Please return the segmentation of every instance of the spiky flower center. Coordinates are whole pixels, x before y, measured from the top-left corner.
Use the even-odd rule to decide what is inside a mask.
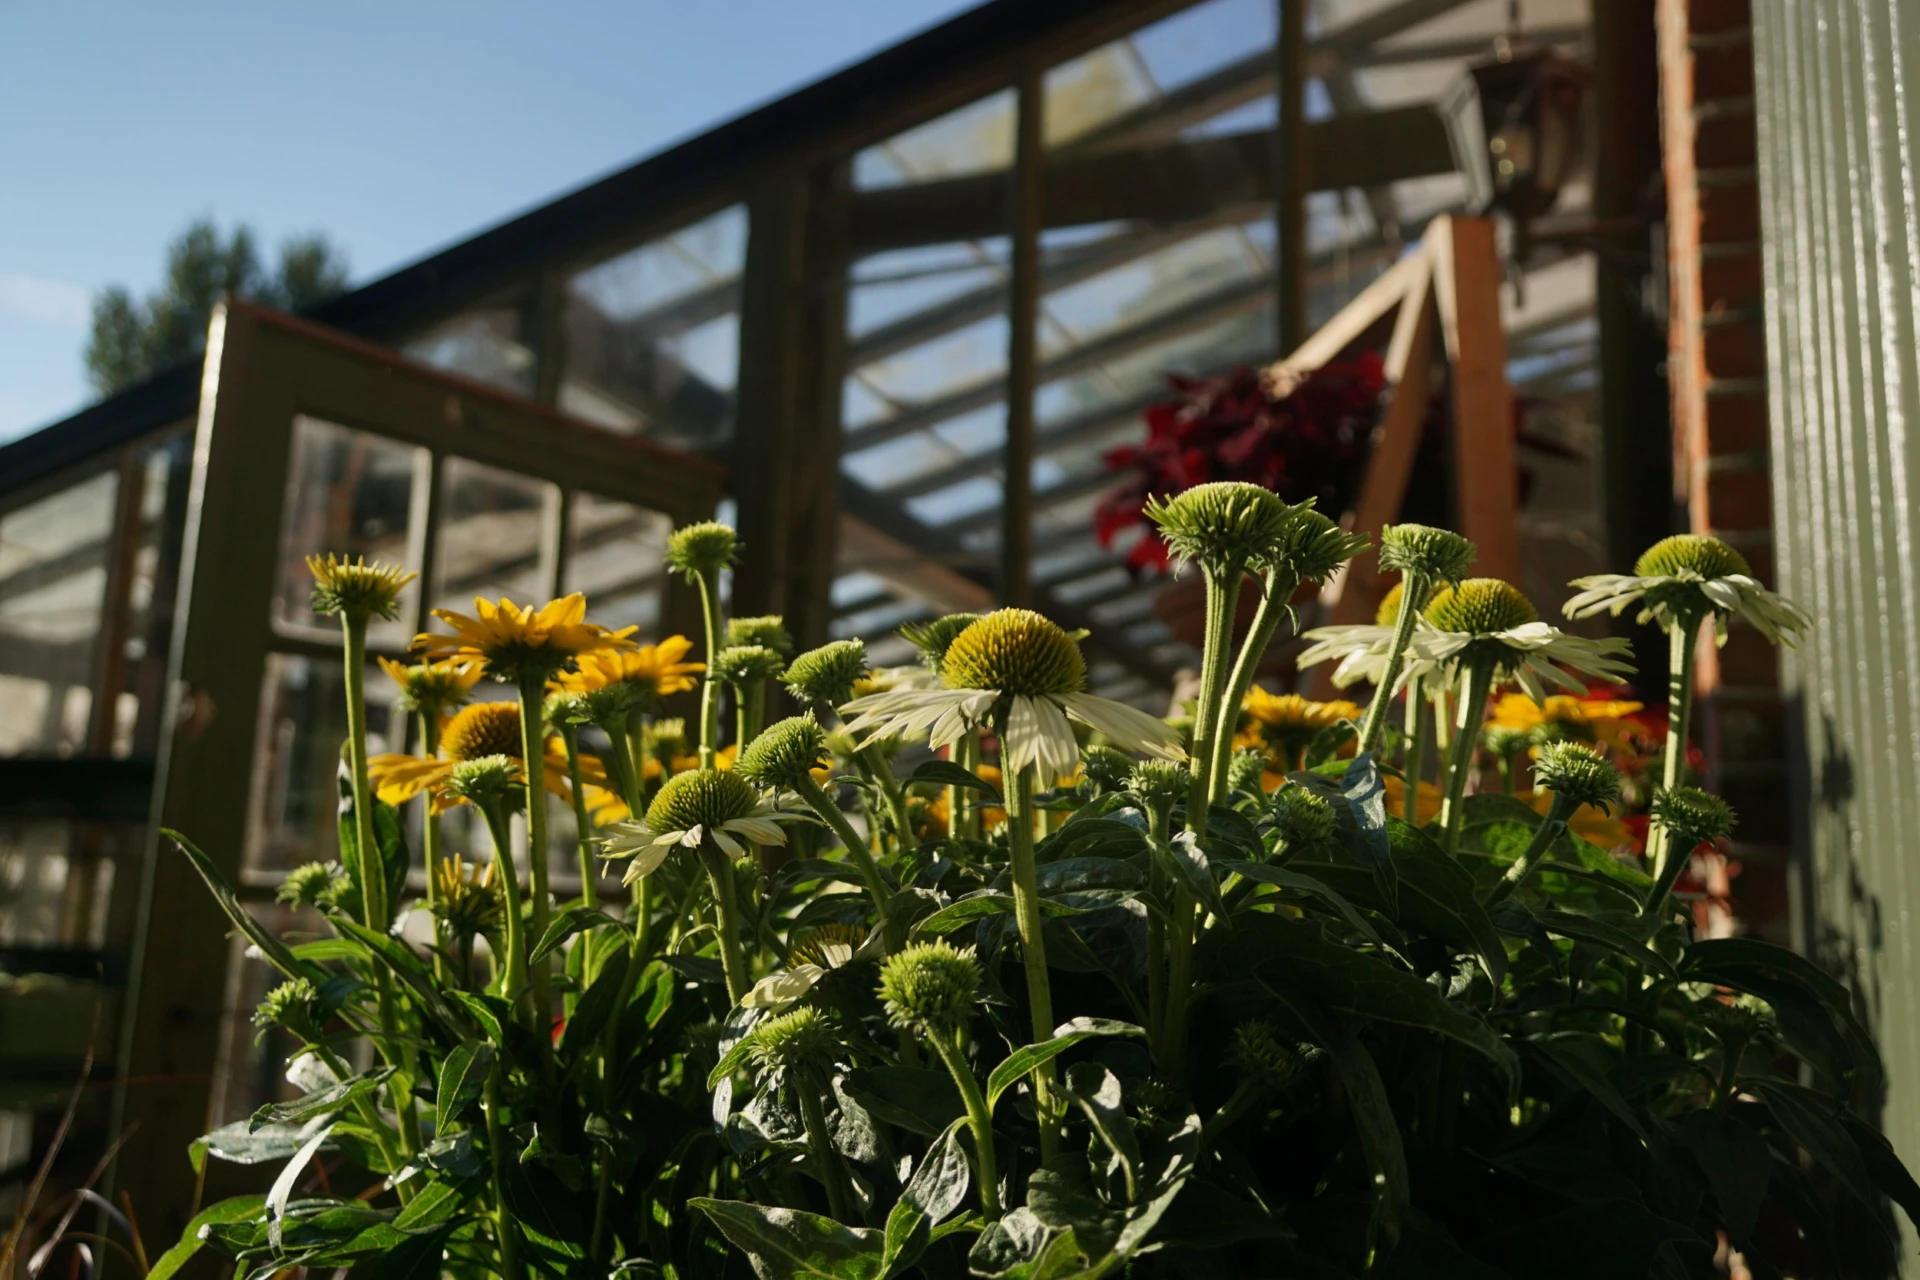
[[[796,699],[804,703],[822,703],[836,707],[852,698],[855,684],[870,672],[864,642],[856,639],[831,642],[797,656],[789,665],[784,677],[785,684]]]
[[[464,708],[449,721],[442,735],[442,751],[453,761],[469,761],[497,755],[519,758],[522,753],[520,716],[517,704],[503,701],[477,703]]]
[[[1149,499],[1143,510],[1178,558],[1197,561],[1210,572],[1240,566],[1265,558],[1278,550],[1297,511],[1271,491],[1258,485],[1233,480],[1197,485],[1165,500]]]
[[[1499,579],[1475,578],[1441,589],[1427,607],[1425,617],[1435,626],[1444,631],[1481,635],[1497,634],[1538,620],[1537,611],[1524,594],[1511,584]]]
[[[879,992],[893,1024],[945,1031],[961,1026],[970,1014],[978,992],[981,968],[971,949],[959,951],[943,940],[910,946],[888,957],[881,969]]]
[[[1330,802],[1323,797],[1303,787],[1290,784],[1274,792],[1269,802],[1267,823],[1281,839],[1285,848],[1294,852],[1321,846],[1333,836],[1337,815]]]
[[[929,669],[939,674],[948,649],[960,634],[981,617],[976,613],[953,613],[922,623],[905,625],[899,628],[899,634],[921,652],[923,664]]]
[[[941,668],[942,681],[951,689],[993,690],[1018,696],[1063,695],[1082,691],[1087,673],[1085,661],[1072,637],[1052,621],[1030,610],[1013,608],[994,611],[960,631],[947,650]]]
[[[255,1025],[263,1028],[277,1024],[283,1026],[301,1040],[311,1042],[320,1038],[316,1015],[319,998],[318,991],[310,980],[298,977],[272,989],[258,1007],[253,1018]]]
[[[1083,767],[1087,778],[1103,793],[1122,790],[1135,762],[1123,752],[1110,746],[1096,745],[1083,750]]]
[[[861,926],[843,923],[829,923],[809,931],[804,937],[794,943],[789,952],[788,961],[790,966],[810,963],[825,969],[835,968],[849,960],[868,940],[868,931]]]
[[[482,803],[503,797],[521,780],[521,765],[518,758],[502,754],[492,754],[454,764],[447,786],[452,793],[475,803]]]
[[[1647,550],[1636,562],[1635,575],[1643,577],[1671,577],[1687,573],[1706,579],[1750,574],[1749,564],[1740,553],[1721,539],[1705,535],[1683,534],[1664,539]]]
[[[344,872],[338,863],[311,862],[290,870],[276,892],[276,900],[287,905],[317,907],[329,901],[336,891],[337,885],[345,880]]]
[[[1172,761],[1151,759],[1135,764],[1127,783],[1127,790],[1150,806],[1158,808],[1170,805],[1189,791],[1192,778],[1187,767]]]
[[[829,1015],[814,1006],[802,1006],[789,1012],[760,1022],[748,1035],[750,1056],[761,1070],[785,1073],[830,1065],[840,1046],[839,1035]]]
[[[1569,741],[1558,741],[1543,745],[1533,768],[1536,786],[1583,805],[1610,806],[1620,798],[1621,782],[1618,772],[1602,753],[1582,744]]]
[[[472,682],[464,678],[461,665],[450,662],[427,662],[402,668],[400,683],[402,709],[419,714],[435,714],[466,702]]]
[[[1402,524],[1383,528],[1379,563],[1382,571],[1397,571],[1422,577],[1431,582],[1460,580],[1471,566],[1477,550],[1471,541],[1450,531],[1419,524]]]
[[[698,769],[677,775],[666,782],[649,805],[646,817],[647,825],[657,832],[684,831],[697,826],[709,830],[750,814],[759,802],[753,784],[733,771]]]
[[[1368,541],[1365,535],[1349,533],[1323,514],[1309,507],[1292,509],[1293,515],[1277,543],[1264,558],[1267,564],[1302,582],[1322,583],[1343,563],[1364,548]]]
[[[706,521],[688,525],[674,531],[668,541],[666,560],[671,568],[689,577],[710,577],[732,562],[738,548],[738,535],[732,527],[716,521]]]
[[[1697,788],[1681,786],[1656,791],[1651,806],[1654,820],[1672,835],[1678,849],[1689,850],[1695,845],[1729,835],[1735,826],[1736,816],[1730,806],[1719,797]]]
[[[1228,776],[1229,789],[1257,796],[1263,793],[1264,776],[1267,770],[1267,758],[1265,752],[1252,748],[1243,748],[1234,751],[1229,763]]]
[[[758,646],[771,649],[785,659],[791,658],[795,651],[795,643],[780,614],[753,617],[736,617],[728,621],[725,638],[728,646]]]
[[[766,728],[738,757],[733,771],[754,785],[765,787],[793,787],[821,763],[827,749],[827,733],[809,713],[782,720]]]

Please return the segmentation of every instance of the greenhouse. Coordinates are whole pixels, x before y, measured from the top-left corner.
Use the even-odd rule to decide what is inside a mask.
[[[1579,1141],[1636,1145],[1624,1192],[1524,1163],[1525,1150],[1458,1174],[1461,1187],[1532,1178],[1528,1211],[1614,1260],[1564,1274],[1891,1275],[1920,1197],[1920,1045],[1909,1007],[1909,888],[1901,852],[1920,769],[1909,429],[1919,377],[1912,138],[1900,53],[1920,48],[1900,5],[1674,0],[999,0],[296,317],[230,300],[216,313],[203,360],[155,377],[0,449],[0,1177],[25,1188],[52,1145],[63,1186],[113,1143],[112,1204],[130,1205],[155,1256],[223,1197],[266,1192],[277,1168],[232,1134],[344,1124],[325,1152],[389,1150],[328,1191],[397,1209],[374,1244],[298,1253],[283,1185],[270,1240],[214,1231],[246,1267],[373,1265],[431,1242],[450,1274],[1189,1275],[1265,1248],[1326,1268],[1297,1274],[1546,1275],[1526,1233],[1483,1231],[1432,1185],[1472,1141],[1474,1099],[1513,1126],[1594,1112]],[[521,1164],[567,1188],[567,1224],[492,1188],[470,1211],[477,1226],[405,1227],[433,1186],[480,1186],[449,1055],[437,1071],[413,1061],[454,1017],[409,983],[450,982],[444,858],[518,858],[532,876],[530,985],[457,994],[485,1019],[553,999],[555,1019],[506,1027],[493,1049],[527,1054]],[[582,593],[587,623],[654,662],[687,636],[699,680],[662,676],[630,743],[591,708],[586,641],[546,669],[482,643],[447,707],[511,721],[515,765],[552,732],[546,809],[488,791],[477,767],[401,798],[384,759],[436,759],[442,725],[399,675],[449,614],[509,600],[531,608]],[[602,922],[631,941],[635,1012],[699,998],[649,1107],[732,1069],[704,1165],[677,1147],[667,1189],[628,1187],[617,1139],[550,1101],[613,1095],[565,1024],[588,1018]],[[1204,1099],[1192,1132],[1204,1148],[1230,1124],[1287,1120],[1312,1072],[1331,1071],[1355,1137],[1327,1141],[1318,1226],[1304,1187],[1258,1154],[1185,1163],[1175,1096]],[[1310,919],[1444,1011],[1371,1016],[1331,988],[1265,987],[1277,1023],[1226,976]],[[1339,553],[1326,566],[1219,552],[1212,513],[1175,507],[1200,480],[1313,500]],[[314,996],[388,1021],[326,1071],[332,1108],[301,1110],[287,965],[343,964],[360,994]],[[955,683],[963,635],[1032,609],[1084,666],[1072,685]],[[337,858],[350,879],[376,842],[413,851],[391,889],[427,906],[370,930],[406,955],[325,921],[349,908],[296,882]],[[948,687],[1037,704],[1079,739],[1053,758],[1001,709],[946,738],[910,680],[925,660]],[[1145,880],[1078,880],[1033,911],[1054,952],[1052,1042],[1019,858],[1050,867],[1138,840]],[[784,1269],[725,1208],[778,1203],[832,1222],[843,1270]],[[650,871],[656,798],[728,774],[670,834],[705,859],[732,828],[764,873]],[[1659,587],[1562,615],[1569,582],[1740,580],[1739,600],[1659,613]],[[1025,1021],[1049,1048],[973,1107],[964,1047]],[[796,772],[765,759],[795,713],[897,738],[894,764],[824,736]],[[914,1131],[878,1073],[955,1073],[953,1125]],[[831,1004],[835,969],[874,960],[860,1033],[832,1052],[807,1011]],[[1342,865],[1302,813],[1372,813],[1385,870]],[[1403,609],[1390,574],[1461,599],[1496,579],[1498,627]],[[1620,1026],[1502,1022],[1550,986],[1609,1002]],[[1705,1103],[1647,1101],[1667,1077],[1628,1076],[1659,1042],[1704,1072]],[[793,655],[864,641],[860,681],[809,685]],[[1651,569],[1641,553],[1675,534],[1724,549],[1733,568]],[[844,899],[780,916],[796,875],[840,856]],[[637,998],[651,900],[639,877],[686,895]],[[1645,793],[1579,771],[1633,737]],[[1766,1226],[1827,1213],[1837,1235],[1801,1256]],[[1788,1172],[1739,1195],[1722,1160],[1740,1151]],[[1742,1061],[1797,1054],[1803,1076],[1735,1085]],[[1695,1221],[1650,1168],[1670,1147],[1684,1156]],[[1246,1075],[1240,1092],[1188,1079],[1193,1047]],[[1218,724],[1224,644],[1259,635]],[[1149,958],[1120,974],[1099,929],[1137,930]],[[1060,1191],[1060,1142],[1108,1163]],[[372,590],[312,559],[379,563],[395,572]],[[788,648],[715,634],[777,616]],[[1414,920],[1458,870],[1468,905]],[[1405,530],[1470,540],[1459,554],[1406,549]],[[715,797],[744,776],[769,788],[735,814]],[[738,532],[715,558],[688,536],[711,522]],[[1155,793],[1155,764],[1217,754]],[[1486,639],[1552,623],[1523,657]]]

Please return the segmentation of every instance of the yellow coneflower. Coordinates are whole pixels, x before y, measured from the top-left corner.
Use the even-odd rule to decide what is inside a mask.
[[[1237,748],[1256,748],[1278,757],[1287,770],[1301,767],[1304,755],[1317,735],[1344,720],[1357,721],[1362,711],[1356,704],[1345,700],[1318,702],[1294,693],[1273,694],[1255,685],[1249,689],[1242,705],[1242,722],[1232,744]]]
[[[553,682],[558,689],[574,693],[589,693],[620,683],[631,684],[644,694],[657,698],[693,689],[696,683],[693,677],[705,670],[703,663],[683,661],[691,646],[691,640],[676,634],[653,644],[618,650],[598,650],[582,653],[577,660],[578,671],[560,673]]]
[[[1564,695],[1549,695],[1542,704],[1521,693],[1506,693],[1497,700],[1486,726],[1489,730],[1505,730],[1543,737],[1600,743],[1620,753],[1632,752],[1638,728],[1628,717],[1642,709],[1643,704],[1635,701],[1588,699]]]
[[[630,637],[637,627],[613,631],[585,621],[586,600],[582,593],[575,593],[536,608],[520,606],[505,598],[495,602],[475,598],[475,617],[437,608],[432,615],[453,628],[453,634],[423,633],[415,639],[415,649],[428,659],[450,659],[481,664],[488,675],[509,682],[536,675],[543,679],[569,667],[583,655],[636,648]]]
[[[446,721],[441,734],[441,754],[430,758],[390,752],[369,760],[369,777],[380,800],[396,806],[424,792],[429,794],[433,812],[438,813],[463,802],[446,788],[456,764],[497,755],[521,759],[520,709],[516,703],[486,702],[470,705]],[[605,772],[597,758],[583,754],[580,761],[589,810],[605,822],[625,815],[624,806],[606,786]],[[546,790],[564,798],[570,797],[568,766],[560,738],[546,739],[543,784]]]

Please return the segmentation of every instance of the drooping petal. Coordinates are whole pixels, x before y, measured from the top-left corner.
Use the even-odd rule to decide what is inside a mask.
[[[1035,758],[1043,785],[1051,785],[1051,779],[1073,772],[1079,761],[1079,747],[1071,726],[1061,706],[1050,697],[1031,698],[1040,746]]]
[[[671,851],[671,846],[656,844],[636,853],[629,864],[623,877],[623,884],[630,885],[657,870],[666,860]]]
[[[1133,706],[1086,693],[1064,695],[1060,700],[1067,712],[1105,735],[1123,749],[1140,751],[1170,760],[1184,759],[1186,753],[1181,749],[1179,732],[1163,720]]]
[[[825,969],[810,963],[803,963],[785,971],[775,973],[759,981],[740,1001],[742,1008],[761,1009],[774,1013],[782,1011],[803,997],[825,974]]]
[[[727,831],[728,824],[714,827],[709,833],[716,844],[732,858],[739,859],[745,856],[748,850]]]

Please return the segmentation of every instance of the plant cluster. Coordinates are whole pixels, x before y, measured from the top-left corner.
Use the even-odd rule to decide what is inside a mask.
[[[737,548],[725,525],[679,530],[668,557],[707,602],[701,662],[679,636],[649,646],[591,623],[578,596],[536,608],[482,601],[389,670],[420,719],[423,756],[366,758],[364,724],[350,724],[339,865],[292,872],[282,896],[319,914],[322,932],[281,937],[250,916],[186,836],[171,835],[281,982],[257,1016],[296,1046],[289,1073],[302,1093],[201,1139],[194,1158],[281,1162],[270,1192],[208,1207],[161,1269],[214,1245],[259,1278],[296,1265],[385,1275],[891,1277],[1719,1275],[1731,1249],[1755,1277],[1879,1275],[1894,1249],[1886,1198],[1920,1211],[1920,1190],[1864,1114],[1877,1101],[1877,1055],[1846,989],[1794,953],[1746,938],[1695,939],[1674,884],[1695,850],[1727,838],[1736,816],[1686,769],[1692,641],[1702,625],[1747,615],[1791,642],[1806,620],[1711,547],[1658,547],[1634,577],[1583,582],[1569,612],[1641,605],[1674,633],[1670,719],[1646,856],[1583,839],[1580,820],[1620,804],[1624,782],[1604,743],[1537,733],[1506,760],[1528,771],[1541,808],[1512,795],[1476,750],[1508,689],[1537,706],[1620,673],[1622,645],[1561,632],[1510,584],[1471,576],[1473,547],[1443,529],[1390,527],[1380,551],[1404,584],[1377,626],[1312,634],[1320,658],[1375,686],[1368,703],[1317,704],[1256,688],[1251,675],[1301,583],[1321,581],[1365,543],[1260,486],[1220,481],[1148,507],[1165,543],[1206,575],[1208,624],[1199,696],[1173,721],[1091,694],[1077,637],[1024,609],[956,616],[908,629],[922,667],[874,672],[858,640],[798,653],[777,619],[723,619],[716,579]],[[405,575],[315,560],[316,603],[342,617],[353,707],[367,627]],[[549,796],[574,808],[583,889],[558,899],[541,858],[515,865],[515,823],[544,850]],[[446,851],[434,814],[457,803],[480,811],[492,848]],[[411,904],[400,804],[425,799],[424,901]],[[1262,593],[1254,627],[1238,646],[1229,625],[1242,589]],[[516,700],[461,707],[480,675],[511,684]],[[599,895],[600,864],[625,880],[618,906]],[[400,928],[417,905],[432,935]]]

